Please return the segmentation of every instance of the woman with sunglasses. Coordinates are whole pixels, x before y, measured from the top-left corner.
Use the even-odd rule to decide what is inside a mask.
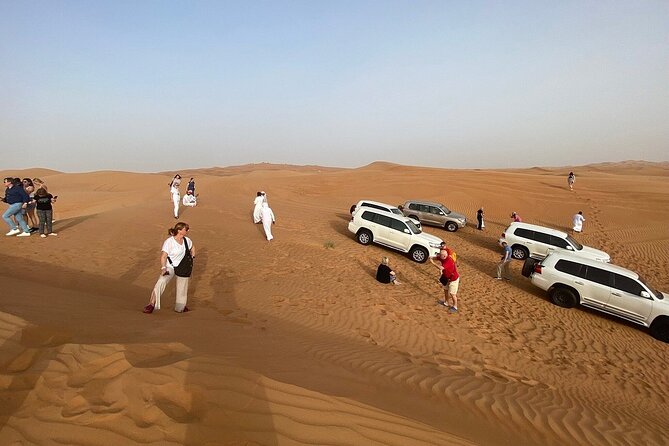
[[[195,252],[193,244],[190,238],[185,237],[189,230],[189,225],[184,222],[179,222],[173,228],[168,229],[169,238],[163,243],[160,260],[161,266],[161,273],[157,281],[151,294],[150,300],[148,305],[144,307],[144,313],[150,313],[161,308],[161,296],[167,285],[173,277],[176,277],[176,298],[175,311],[180,313],[190,311],[186,305],[189,279],[191,277],[185,277],[175,274],[175,269],[179,270],[179,265],[183,262],[188,262],[195,258]],[[190,270],[187,275],[190,276]]]

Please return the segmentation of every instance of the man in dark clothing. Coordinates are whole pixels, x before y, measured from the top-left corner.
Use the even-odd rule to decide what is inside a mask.
[[[17,184],[14,178],[4,178],[4,184],[6,188],[4,200],[9,206],[2,216],[3,220],[8,224],[10,230],[5,236],[17,235],[23,237],[30,236],[30,229],[27,224],[21,211],[31,199],[22,186],[21,179]],[[12,219],[13,216],[21,229],[20,231],[17,225]]]

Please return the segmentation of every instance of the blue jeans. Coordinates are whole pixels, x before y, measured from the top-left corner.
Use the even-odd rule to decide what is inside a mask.
[[[17,229],[15,223],[11,220],[11,216],[15,217],[23,232],[28,232],[30,231],[21,212],[23,203],[15,203],[10,205],[9,205],[8,209],[3,213],[2,217],[7,224],[11,230]]]

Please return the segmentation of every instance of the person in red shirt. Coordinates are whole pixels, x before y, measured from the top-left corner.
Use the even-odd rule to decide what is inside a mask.
[[[439,300],[438,304],[448,307],[450,313],[458,313],[458,308],[457,293],[459,285],[459,274],[454,260],[451,254],[452,252],[449,248],[445,248],[440,251],[439,255],[433,258],[430,258],[430,262],[434,265],[441,271],[441,275],[439,281],[443,287],[444,291],[444,301]]]

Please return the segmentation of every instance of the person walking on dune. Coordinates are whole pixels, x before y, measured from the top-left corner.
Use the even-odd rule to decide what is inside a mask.
[[[585,219],[581,210],[578,213],[573,216],[572,222],[573,224],[572,229],[574,233],[578,233],[582,232],[583,226]]]
[[[573,190],[573,186],[575,182],[575,175],[573,172],[569,172],[567,180],[569,189],[572,190]]]
[[[522,222],[522,218],[514,211],[511,215],[510,217],[512,220],[512,222]]]
[[[174,207],[174,218],[177,219],[179,214],[180,194],[179,189],[181,181],[181,176],[177,173],[169,184],[171,197]]]
[[[254,204],[253,215],[253,221],[256,225],[261,222],[262,212],[262,207],[263,203],[267,203],[264,191],[258,191],[253,203]]]
[[[275,224],[275,217],[272,210],[265,201],[262,205],[261,214],[261,218],[264,230],[268,241],[272,241],[273,237],[271,229],[272,225]]]
[[[173,227],[168,230],[169,238],[165,240],[162,247],[160,260],[161,268],[161,274],[158,279],[151,294],[149,304],[144,307],[143,313],[150,313],[161,308],[161,296],[169,282],[176,276],[176,295],[175,312],[188,312],[187,302],[188,284],[192,271],[193,261],[195,257],[195,250],[191,239],[185,236],[189,230],[189,225],[184,222],[179,222]]]

